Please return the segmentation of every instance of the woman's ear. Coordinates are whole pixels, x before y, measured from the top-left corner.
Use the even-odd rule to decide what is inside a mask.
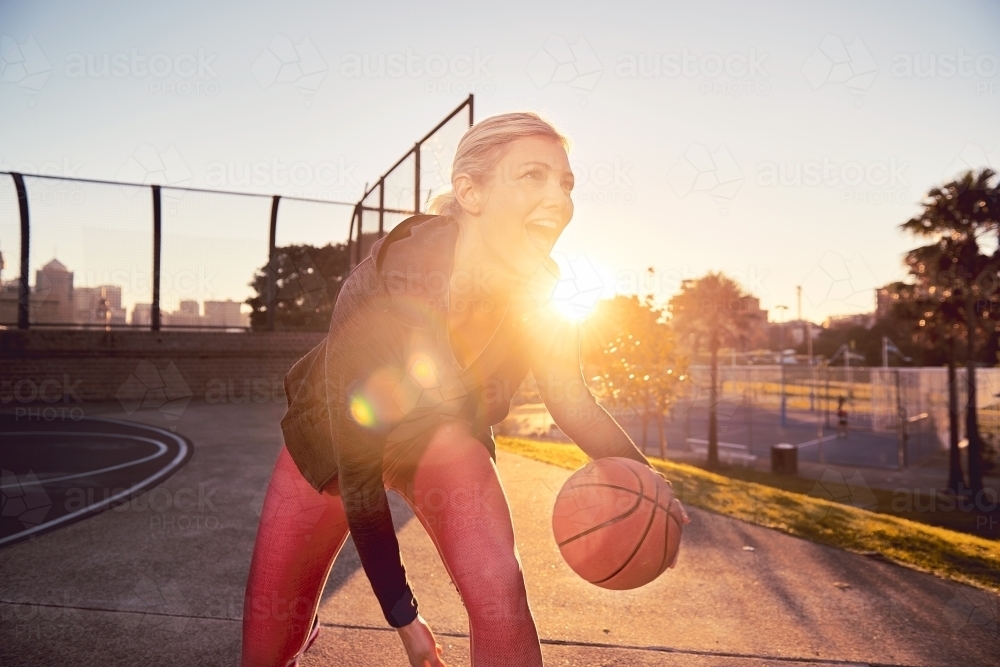
[[[478,216],[481,211],[481,200],[482,194],[481,189],[477,186],[469,175],[464,173],[461,173],[454,176],[452,180],[452,187],[454,196],[456,201],[462,209],[471,215]]]

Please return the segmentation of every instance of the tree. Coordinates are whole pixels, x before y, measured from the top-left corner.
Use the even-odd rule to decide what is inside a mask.
[[[671,299],[668,306],[676,333],[682,338],[689,338],[692,342],[692,349],[695,354],[702,343],[707,344],[710,355],[710,367],[708,449],[708,464],[710,468],[718,468],[718,421],[717,417],[718,387],[718,350],[724,345],[740,348],[745,344],[749,331],[750,324],[747,295],[738,283],[720,272],[710,272],[699,279],[682,281],[681,292]]]
[[[926,264],[916,278],[925,278],[916,284],[898,282],[887,286],[893,298],[892,316],[902,323],[911,323],[909,330],[909,339],[927,350],[946,350],[949,434],[949,469],[948,488],[957,493],[962,491],[966,486],[960,460],[959,443],[959,422],[955,365],[956,359],[956,338],[962,333],[958,323],[961,319],[960,309],[953,292],[937,289],[934,280],[929,280]]]
[[[942,290],[942,297],[957,306],[953,323],[960,321],[965,330],[967,395],[966,416],[966,430],[968,441],[968,470],[971,492],[976,493],[982,489],[982,443],[978,428],[976,400],[976,357],[978,343],[996,332],[998,312],[998,277],[1000,273],[1000,247],[997,243],[1000,226],[1000,193],[994,181],[995,171],[984,169],[977,173],[969,171],[959,178],[929,191],[924,200],[922,213],[900,225],[901,229],[917,236],[930,239],[932,243],[909,251],[904,260],[928,294]],[[993,251],[987,255],[982,249],[989,239],[993,241]]]
[[[667,448],[664,419],[671,409],[687,375],[687,359],[679,353],[671,328],[663,319],[663,313],[655,308],[649,300],[631,296],[618,296],[613,299],[600,302],[585,326],[583,337],[583,355],[585,366],[593,372],[591,381],[596,384],[596,392],[617,406],[634,409],[640,416],[643,430],[641,448],[646,449],[648,425],[654,418],[657,424],[660,457],[665,458]]]
[[[257,295],[245,301],[252,307],[251,324],[252,329],[262,329],[266,326],[269,276],[273,275],[276,280],[276,298],[275,327],[279,329],[291,329],[324,331],[329,328],[333,307],[343,279],[348,269],[347,245],[343,244],[328,245],[319,248],[309,245],[293,245],[276,248],[275,261],[258,268],[250,285],[256,290]]]

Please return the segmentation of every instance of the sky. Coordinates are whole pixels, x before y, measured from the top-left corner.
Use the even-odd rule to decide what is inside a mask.
[[[350,202],[471,92],[477,119],[512,110],[536,110],[571,138],[577,214],[555,249],[583,292],[649,293],[663,302],[684,280],[718,269],[739,280],[778,320],[796,317],[798,285],[805,319],[874,310],[874,287],[905,277],[901,255],[919,243],[897,227],[917,213],[923,193],[966,169],[1000,164],[1000,2],[619,2],[389,3],[267,2],[0,2],[0,170],[295,195]],[[28,180],[32,220],[32,272],[55,256],[75,272],[76,285],[121,284],[126,303],[149,302],[151,204],[147,190]],[[248,276],[266,260],[269,199],[164,194],[163,307],[171,311],[181,298],[242,300],[251,295]],[[350,207],[284,203],[279,218],[278,244],[339,242],[347,237]],[[18,218],[10,177],[0,176],[0,248],[6,261],[4,281],[17,274]],[[446,165],[461,125],[450,128],[437,157]]]

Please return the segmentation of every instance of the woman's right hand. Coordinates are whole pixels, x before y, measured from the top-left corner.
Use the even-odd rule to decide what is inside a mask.
[[[411,667],[448,667],[440,657],[442,648],[436,642],[431,630],[422,616],[418,614],[415,620],[405,626],[396,629],[403,643],[409,659]]]

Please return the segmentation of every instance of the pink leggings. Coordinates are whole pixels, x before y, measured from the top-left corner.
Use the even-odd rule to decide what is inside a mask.
[[[390,465],[382,473],[386,488],[395,490],[406,500],[434,543],[465,605],[470,625],[470,651],[473,667],[542,666],[539,639],[527,600],[520,560],[515,544],[508,503],[495,466],[485,446],[457,422],[441,424],[416,455],[416,465]],[[242,667],[285,667],[293,662],[305,644],[333,563],[350,532],[336,478],[319,494],[308,484],[283,446],[280,453],[265,498],[247,584],[243,620]],[[420,582],[410,582],[419,601]]]

